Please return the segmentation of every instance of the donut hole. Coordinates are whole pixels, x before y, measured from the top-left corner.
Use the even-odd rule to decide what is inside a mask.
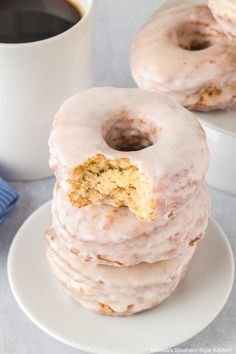
[[[113,118],[103,124],[102,130],[102,134],[104,139],[108,146],[115,150],[120,151],[138,151],[146,148],[153,145],[157,142],[157,136],[158,130],[154,123],[145,120],[141,118],[133,118],[126,112],[121,112],[118,116],[118,118]]]
[[[190,47],[189,50],[192,51],[196,51],[206,49],[210,47],[211,45],[212,44],[208,41],[200,41],[194,40],[190,43]]]
[[[177,35],[178,43],[179,47],[185,50],[192,51],[197,51],[204,50],[212,46],[211,37],[206,31],[206,28],[202,26],[190,25],[186,24],[188,25],[182,27],[177,31]]]

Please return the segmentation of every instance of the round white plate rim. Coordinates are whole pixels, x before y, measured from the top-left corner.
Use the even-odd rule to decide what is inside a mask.
[[[49,335],[53,338],[71,347],[84,351],[91,353],[102,354],[121,354],[120,349],[118,353],[118,351],[94,348],[91,344],[91,346],[82,345],[78,346],[78,343],[68,340],[60,334],[56,333],[52,330],[38,321],[30,312],[27,308],[27,305],[22,302],[20,297],[17,292],[14,285],[14,281],[12,277],[11,267],[14,256],[15,249],[17,249],[17,244],[19,241],[21,233],[27,228],[28,223],[31,219],[36,218],[42,214],[45,210],[50,208],[51,202],[52,201],[48,201],[36,210],[27,218],[18,231],[15,236],[13,240],[9,251],[7,265],[8,274],[8,278],[11,290],[14,296],[16,301],[21,309],[25,314],[36,326]],[[210,221],[218,230],[224,242],[228,252],[231,269],[230,280],[228,285],[228,289],[221,301],[216,312],[209,322],[199,330],[192,333],[191,337],[188,335],[182,337],[176,342],[170,342],[169,348],[174,347],[192,338],[204,330],[218,315],[224,307],[231,293],[234,282],[235,265],[234,264],[234,257],[232,249],[226,235],[215,219],[211,217]],[[148,351],[142,351],[138,352],[135,350],[134,352],[122,350],[122,354],[146,354],[152,352]],[[164,350],[165,348],[160,349]]]

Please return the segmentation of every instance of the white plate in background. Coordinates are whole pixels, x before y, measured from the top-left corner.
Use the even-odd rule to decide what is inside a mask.
[[[194,113],[200,121],[207,135],[208,144],[211,155],[211,161],[207,176],[208,183],[214,187],[224,191],[236,194],[236,110],[226,111],[215,111],[204,113],[196,112]],[[207,3],[207,0],[163,0],[157,8],[157,10],[162,10],[184,3],[194,4]]]

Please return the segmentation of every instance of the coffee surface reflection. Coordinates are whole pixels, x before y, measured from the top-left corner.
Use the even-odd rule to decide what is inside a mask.
[[[22,43],[33,42],[49,38],[57,35],[67,30],[77,23],[82,17],[81,11],[68,1],[64,0],[0,0],[0,43]]]

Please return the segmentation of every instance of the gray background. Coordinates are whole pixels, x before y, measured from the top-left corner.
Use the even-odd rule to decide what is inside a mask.
[[[20,182],[12,183],[20,194],[20,199],[10,215],[0,227],[0,354],[77,354],[82,352],[68,347],[51,338],[36,327],[23,314],[14,300],[9,288],[6,273],[7,254],[12,240],[17,230],[22,223],[34,210],[51,197],[54,180],[52,178],[40,181],[24,183]],[[95,58],[96,78],[96,85],[134,86],[129,71],[128,56],[131,39],[136,31],[156,7],[158,0],[95,0],[96,4],[96,54]],[[177,348],[183,349],[188,348],[231,348],[232,352],[236,352],[236,294],[234,289],[226,306],[217,318],[201,333],[192,339]],[[236,209],[236,197],[216,190],[211,189],[213,212],[214,216],[226,232],[235,251]]]

